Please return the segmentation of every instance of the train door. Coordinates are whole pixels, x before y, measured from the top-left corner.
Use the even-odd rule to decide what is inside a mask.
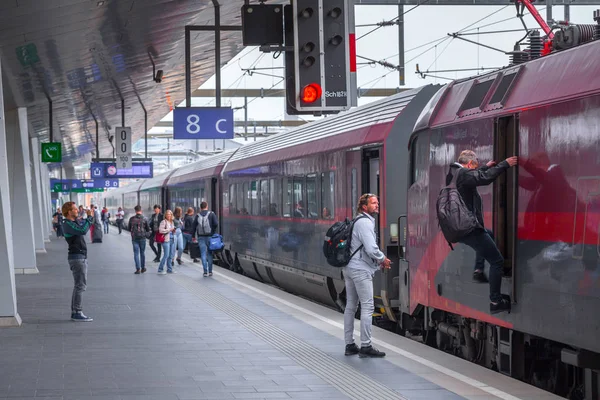
[[[359,195],[366,193],[371,193],[379,196],[380,192],[380,160],[379,156],[380,152],[380,147],[363,149],[362,160],[362,183],[361,181],[362,191]],[[378,240],[380,239],[380,227],[381,211],[376,220],[376,229]],[[381,245],[380,243],[380,248],[385,248]]]
[[[505,259],[504,276],[512,277],[512,300],[516,301],[514,268],[516,262],[517,218],[518,168],[510,168],[506,173],[501,175],[494,183],[493,196],[493,229],[497,245]],[[507,158],[518,154],[518,114],[497,119],[495,124],[494,151],[494,159],[499,162]]]

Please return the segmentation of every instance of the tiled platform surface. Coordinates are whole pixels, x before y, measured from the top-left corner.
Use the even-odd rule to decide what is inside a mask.
[[[89,252],[88,290],[84,294],[84,312],[95,319],[89,323],[74,323],[69,320],[72,279],[66,260],[66,242],[54,238],[47,247],[48,253],[38,257],[39,275],[17,275],[18,308],[23,321],[23,327],[0,330],[0,399],[105,400],[279,399],[385,399],[436,400],[519,398],[495,397],[477,389],[464,398],[404,368],[390,358],[378,360],[344,356],[342,336],[296,317],[228,283],[232,278],[219,279],[219,267],[214,278],[203,278],[199,269],[188,262],[177,275],[157,276],[152,252],[147,246],[148,273],[134,276],[131,244],[125,231],[121,236],[112,233],[105,236],[102,244],[88,244]],[[543,398],[531,395],[522,399]]]

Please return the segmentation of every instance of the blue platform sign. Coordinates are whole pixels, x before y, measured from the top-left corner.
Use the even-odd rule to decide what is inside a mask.
[[[97,188],[118,188],[119,186],[119,180],[117,179],[94,179],[94,187]]]
[[[90,168],[91,178],[93,179],[100,178],[104,178],[105,176],[105,168],[104,163],[91,163]]]
[[[151,162],[143,163],[145,162],[137,163],[134,162],[131,169],[117,169],[115,163],[105,163],[105,178],[153,178],[153,163]]]
[[[212,108],[208,107],[192,107],[188,108],[175,108],[173,116],[173,139],[234,139],[234,131],[233,110],[229,107]]]
[[[71,189],[79,189],[83,187],[81,181],[79,180],[70,180],[71,185]]]

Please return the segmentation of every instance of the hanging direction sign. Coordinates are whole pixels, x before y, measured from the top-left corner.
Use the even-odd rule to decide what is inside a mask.
[[[131,133],[131,127],[116,127],[116,131],[115,134],[117,147],[116,148],[116,158],[117,162],[116,165],[117,169],[122,170],[120,169],[127,170],[132,168],[132,153],[131,148],[132,144]]]

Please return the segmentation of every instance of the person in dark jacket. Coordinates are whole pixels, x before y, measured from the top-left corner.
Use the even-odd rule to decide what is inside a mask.
[[[504,311],[510,311],[511,305],[510,296],[500,294],[503,271],[504,259],[495,242],[491,230],[484,228],[482,199],[478,192],[477,187],[491,184],[503,173],[511,167],[517,165],[518,159],[515,155],[497,164],[493,160],[480,167],[478,158],[473,150],[464,150],[460,155],[458,161],[450,166],[450,170],[446,178],[447,186],[455,174],[459,174],[456,183],[457,189],[467,207],[476,217],[480,227],[458,241],[470,247],[476,252],[476,260],[473,275],[473,279],[480,284],[489,282],[484,273],[484,263],[486,259],[490,265],[489,279],[490,289],[490,312],[494,314]]]
[[[79,211],[74,202],[66,202],[62,208],[62,213],[65,218],[63,222],[63,230],[64,236],[68,244],[68,262],[74,278],[74,287],[72,296],[71,311],[71,320],[79,322],[81,321],[86,322],[93,320],[82,313],[82,293],[86,290],[87,282],[87,248],[85,240],[85,235],[89,230],[93,223],[94,219],[92,210],[87,210],[87,218],[81,222],[77,221]]]
[[[145,260],[145,249],[147,236],[152,231],[147,220],[143,215],[141,205],[136,205],[134,209],[136,214],[129,219],[128,226],[131,233],[134,256],[134,260],[136,269],[135,274],[146,273]]]
[[[152,250],[156,256],[153,262],[160,262],[162,249],[162,245],[155,247],[155,236],[159,229],[160,224],[164,218],[161,212],[161,207],[158,205],[154,205],[154,213],[150,220],[150,226],[152,233],[149,239],[149,243]]]
[[[204,272],[203,276],[205,277],[213,275],[212,270],[212,265],[213,259],[211,251],[209,250],[210,240],[211,236],[215,234],[218,226],[218,220],[214,212],[208,210],[208,202],[202,202],[200,206],[201,210],[194,221],[194,233],[198,235],[198,241]]]
[[[194,208],[190,206],[187,210],[186,214],[183,219],[183,227],[182,231],[183,239],[183,250],[190,244],[190,251],[188,251],[189,254],[193,259],[193,262],[198,262],[198,258],[193,258],[192,256],[191,246],[197,246],[197,243],[193,243],[192,241],[195,231],[194,223],[196,218],[194,214]]]

